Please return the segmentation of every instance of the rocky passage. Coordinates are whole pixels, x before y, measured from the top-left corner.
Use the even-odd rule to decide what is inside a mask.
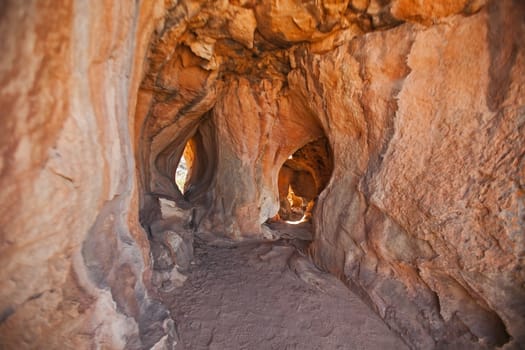
[[[378,330],[372,324],[358,328],[355,297],[341,288],[346,285],[411,349],[525,349],[525,0],[148,0],[138,1],[34,0],[0,0],[0,292],[0,349],[172,349],[173,343],[228,348],[226,341],[238,341],[237,347],[257,348],[262,340],[277,347],[317,345],[352,348],[364,333]],[[334,278],[311,270],[284,241],[270,245],[276,229],[292,238],[298,229],[310,243],[299,246],[306,258]],[[176,186],[177,168],[184,154],[188,169],[184,188]],[[294,220],[308,218],[312,226],[282,227],[280,220]],[[223,237],[238,245],[200,243],[201,237]],[[160,300],[158,294],[169,292],[177,295]],[[196,261],[193,266],[193,242],[197,243]]]
[[[273,243],[261,242],[235,243],[231,241],[208,241],[197,239],[195,247],[195,258],[187,280],[183,286],[164,296],[166,304],[170,306],[177,328],[179,340],[176,350],[218,349],[302,349],[406,349],[406,345],[386,326],[378,316],[334,276],[320,271],[304,258],[287,239]]]

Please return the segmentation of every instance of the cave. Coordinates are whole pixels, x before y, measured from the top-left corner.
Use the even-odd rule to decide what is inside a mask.
[[[181,140],[180,145],[183,146],[174,175],[176,184],[181,194],[187,202],[196,202],[201,194],[206,192],[213,178],[216,157],[214,153],[214,143],[209,141],[210,135],[210,129],[204,122],[202,127],[197,128],[194,134],[189,137],[185,143]]]
[[[416,349],[518,349],[525,347],[525,5],[521,0],[469,0],[421,2],[408,0],[282,1],[265,0],[108,2],[69,0],[57,5],[42,0],[0,1],[0,106],[3,112],[0,140],[0,349],[260,349],[277,348],[316,349],[377,348]]]
[[[280,206],[277,219],[292,222],[298,222],[311,221],[312,213],[317,198],[329,182],[333,168],[333,161],[328,139],[324,136],[303,146],[288,157],[279,170],[278,181],[279,202]]]

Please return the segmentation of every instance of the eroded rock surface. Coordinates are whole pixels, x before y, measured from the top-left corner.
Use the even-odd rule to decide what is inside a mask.
[[[523,180],[524,176],[523,87],[523,7],[517,2],[436,2],[426,5],[408,1],[381,2],[355,1],[343,4],[279,2],[222,4],[230,9],[241,4],[246,26],[255,32],[240,38],[229,34],[228,15],[218,18],[213,14],[221,7],[205,7],[188,25],[178,41],[166,34],[159,39],[153,62],[162,61],[157,53],[169,40],[176,49],[166,62],[177,60],[180,47],[188,47],[202,71],[200,84],[191,85],[191,95],[175,94],[170,101],[153,102],[149,116],[154,121],[171,119],[174,126],[148,128],[153,148],[144,143],[150,162],[148,186],[158,195],[176,199],[179,195],[169,185],[184,142],[164,143],[165,131],[188,139],[200,122],[195,118],[206,118],[205,130],[212,133],[216,148],[205,151],[205,155],[215,154],[213,179],[199,190],[207,195],[188,199],[196,209],[194,225],[197,229],[239,239],[265,235],[263,222],[277,213],[278,174],[289,155],[320,136],[328,139],[334,162],[328,185],[317,200],[313,215],[314,239],[308,251],[319,265],[338,276],[363,297],[413,348],[518,346],[523,343],[525,293],[523,287]],[[161,88],[164,80],[154,78],[159,70],[151,66],[145,83]],[[171,168],[157,161],[167,147],[173,147]],[[281,200],[295,173],[281,175]],[[303,183],[314,182],[305,173]],[[191,131],[184,126],[192,120]]]
[[[1,56],[0,61],[0,105],[4,114],[0,137],[0,227],[0,345],[7,348],[80,348],[103,344],[111,348],[171,347],[176,341],[173,321],[165,305],[153,298],[158,290],[171,290],[182,284],[191,263],[194,231],[237,240],[278,238],[283,222],[266,223],[280,211],[279,173],[290,156],[315,140],[327,140],[330,164],[316,165],[308,157],[287,166],[296,168],[285,181],[315,203],[309,227],[313,240],[305,249],[316,264],[346,282],[411,348],[516,348],[525,347],[525,38],[525,9],[522,1],[415,1],[411,0],[283,1],[151,1],[124,3],[65,1],[62,7],[40,0],[10,1],[0,3]],[[175,184],[176,168],[187,144],[192,165],[183,194]]]
[[[152,290],[148,288],[151,272],[149,242],[138,221],[138,192],[134,164],[133,117],[138,86],[142,77],[142,63],[151,33],[163,12],[163,3],[58,1],[1,1],[0,6],[1,57],[0,62],[0,106],[3,114],[0,138],[0,349],[86,349],[90,348],[133,349],[149,348],[157,344],[173,344],[175,340],[174,324],[166,307],[153,298]]]

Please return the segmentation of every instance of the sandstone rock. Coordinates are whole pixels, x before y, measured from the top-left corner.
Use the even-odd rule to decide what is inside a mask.
[[[519,1],[329,1],[146,1],[138,4],[67,2],[59,8],[41,0],[3,2],[0,23],[2,56],[0,63],[0,105],[5,116],[0,134],[0,227],[0,348],[170,348],[177,340],[175,326],[165,306],[153,299],[157,289],[172,289],[186,278],[179,272],[190,266],[194,232],[236,239],[277,239],[283,222],[265,224],[278,213],[289,187],[313,205],[312,223],[300,228],[312,231],[307,251],[318,266],[336,275],[365,300],[412,348],[519,348],[525,345],[524,239],[525,177],[525,46],[524,5]],[[188,183],[182,192],[175,184],[176,168],[184,151],[191,155]]]
[[[411,21],[420,22],[427,25],[440,20],[441,18],[464,12],[469,13],[475,12],[480,8],[485,5],[486,1],[485,0],[473,1],[468,1],[464,0],[458,1],[422,2],[412,0],[393,0],[391,12],[397,18]]]
[[[169,332],[169,311],[152,300],[148,277],[150,269],[148,240],[138,221],[138,193],[134,174],[133,131],[134,102],[142,74],[142,62],[150,35],[163,15],[163,2],[125,3],[67,1],[60,4],[36,1],[4,1],[1,6],[0,27],[3,39],[1,44],[4,54],[0,60],[0,105],[4,114],[0,140],[0,198],[2,202],[0,244],[0,297],[0,347],[4,349],[44,348],[48,349],[105,347],[137,349],[152,346]],[[164,339],[171,345],[175,340],[172,335]]]
[[[416,347],[444,346],[455,339],[464,346],[472,341],[479,346],[493,346],[511,342],[511,347],[523,343],[522,321],[524,293],[517,286],[522,279],[514,273],[523,263],[520,257],[522,249],[510,237],[524,222],[515,215],[513,222],[502,220],[496,193],[519,206],[514,200],[520,191],[514,184],[521,181],[523,166],[519,160],[523,151],[521,107],[509,110],[504,105],[522,106],[524,97],[510,87],[523,85],[521,74],[510,75],[523,70],[518,47],[523,47],[523,40],[512,34],[494,51],[491,33],[505,14],[507,26],[522,30],[509,12],[513,5],[509,1],[468,18],[456,17],[444,20],[446,24],[419,31],[407,25],[384,33],[393,36],[404,33],[403,40],[387,39],[398,44],[390,47],[388,57],[372,48],[382,46],[374,40],[385,40],[371,33],[363,42],[355,43],[351,55],[337,49],[328,57],[303,60],[303,72],[321,72],[302,79],[306,91],[319,90],[327,103],[326,123],[333,131],[335,167],[331,183],[320,200],[313,219],[317,218],[316,238],[310,250],[320,265],[337,274],[345,273],[349,284],[370,298],[392,327],[407,335],[408,341]],[[353,62],[358,68],[354,83],[335,85],[328,77],[344,70],[342,62]],[[507,63],[497,63],[506,78],[499,81],[505,92],[500,95],[492,93],[494,58]],[[443,271],[465,291],[449,299],[445,290],[450,280],[437,277]],[[420,244],[410,247],[399,241],[405,234],[389,225],[385,228],[382,220],[392,221],[406,231],[412,242],[424,242],[422,252]],[[452,310],[459,321],[435,317],[440,309]],[[348,120],[349,131],[334,126],[334,120]],[[428,298],[429,293],[438,297],[439,305]],[[419,272],[422,266],[429,267],[428,275]],[[403,65],[404,55],[408,55],[408,68]],[[311,109],[324,110],[321,102]],[[344,137],[349,134],[356,135],[353,141]],[[462,332],[458,322],[467,326]],[[424,318],[428,326],[420,327]],[[395,51],[402,56],[395,60]],[[344,220],[337,219],[350,212]],[[348,96],[338,101],[336,96]]]
[[[218,148],[215,179],[207,184],[210,195],[197,223],[198,229],[235,237],[264,235],[259,223],[276,213],[276,172],[286,160],[283,143],[300,131],[310,137],[327,136],[334,156],[334,171],[327,189],[320,196],[313,217],[316,235],[309,251],[319,264],[342,278],[375,307],[388,323],[417,348],[450,345],[465,346],[500,345],[510,340],[509,334],[513,334],[515,344],[519,344],[520,331],[511,331],[522,321],[494,307],[496,300],[488,301],[490,292],[480,285],[489,282],[477,273],[466,273],[469,249],[459,252],[446,247],[440,232],[458,232],[451,220],[470,216],[464,210],[461,216],[438,219],[436,200],[450,210],[452,202],[444,195],[435,197],[449,185],[464,186],[467,175],[447,178],[448,166],[441,164],[429,173],[428,160],[437,161],[436,154],[401,167],[416,157],[422,157],[430,135],[434,132],[431,121],[462,116],[462,124],[449,124],[440,134],[441,144],[455,148],[442,153],[448,161],[460,166],[462,158],[456,159],[458,139],[464,141],[471,153],[479,143],[458,134],[448,140],[444,135],[452,130],[464,133],[475,114],[490,121],[490,110],[499,110],[492,100],[504,101],[502,96],[489,88],[471,83],[470,76],[486,77],[491,75],[486,55],[494,55],[489,47],[484,45],[489,28],[499,21],[497,13],[508,13],[513,4],[492,5],[473,17],[445,17],[465,10],[463,5],[441,3],[426,9],[403,5],[405,16],[398,12],[400,4],[384,5],[375,2],[366,9],[374,19],[376,27],[393,26],[397,21],[390,15],[425,23],[444,22],[427,29],[407,24],[386,32],[369,34],[321,55],[299,46],[291,47],[283,57],[289,57],[289,68],[271,71],[277,79],[250,71],[252,81],[229,77],[240,65],[228,66],[228,78],[222,80],[212,114]],[[313,14],[289,2],[282,14],[286,19],[274,27],[266,18],[256,17],[266,39],[274,38],[280,46],[292,45],[296,40],[315,41],[318,34],[311,34],[308,19]],[[512,64],[497,63],[497,70],[521,66],[508,48],[521,46],[517,37],[511,35],[500,47],[497,62],[512,60]],[[446,278],[436,279],[444,270],[465,292],[449,299],[439,285],[450,283]],[[296,11],[304,32],[290,31],[288,37],[282,34]],[[498,269],[514,269],[511,258],[498,253],[491,253],[499,259]],[[504,287],[511,299],[522,300],[519,291]],[[419,183],[424,176],[440,181],[441,186]],[[309,137],[302,136],[290,149],[301,147]],[[443,80],[428,94],[425,86],[434,86],[437,77]],[[517,153],[510,159],[518,159],[522,147],[511,146]],[[399,124],[405,117],[416,129]],[[299,112],[301,123],[289,124]],[[433,209],[419,216],[422,205]],[[440,61],[445,70],[431,73],[426,70],[440,68]],[[479,62],[476,71],[469,67],[469,62]],[[465,51],[465,45],[455,45],[469,40],[471,47]],[[423,202],[418,195],[424,193],[431,201]],[[420,85],[412,85],[417,77],[424,78]],[[489,91],[490,99],[484,101],[483,91]],[[401,135],[407,139],[392,146]],[[279,130],[288,130],[286,138],[282,137]],[[415,122],[414,113],[425,119]],[[409,181],[412,175],[419,179],[418,183]],[[433,273],[419,273],[428,267]],[[476,288],[475,279],[484,279]],[[521,105],[518,97],[511,105]],[[458,169],[448,174],[462,174]],[[449,311],[440,313],[441,306]],[[292,106],[292,115],[286,106]]]

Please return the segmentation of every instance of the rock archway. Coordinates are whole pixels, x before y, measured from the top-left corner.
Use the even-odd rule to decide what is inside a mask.
[[[329,182],[333,169],[333,158],[328,139],[322,137],[303,146],[288,157],[280,169],[278,177],[278,186],[280,207],[278,215],[278,219],[289,221],[309,221],[311,217],[315,201],[319,195]]]

